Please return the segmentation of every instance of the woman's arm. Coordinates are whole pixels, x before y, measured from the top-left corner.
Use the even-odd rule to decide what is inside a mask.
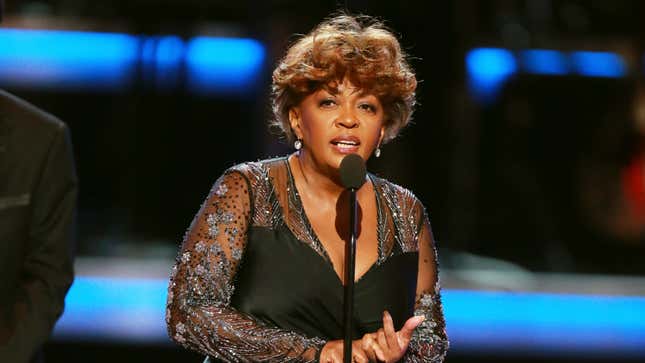
[[[314,362],[317,353],[326,342],[321,339],[310,339],[294,332],[271,327],[246,314],[239,312],[230,306],[230,300],[234,290],[234,275],[245,247],[251,216],[251,191],[246,177],[237,171],[228,171],[216,182],[185,236],[182,247],[172,271],[168,295],[166,320],[170,337],[183,346],[201,353],[227,361],[238,362],[278,361],[283,362]]]
[[[413,334],[403,361],[411,363],[426,362],[438,363],[444,360],[449,344],[446,332],[440,293],[440,286],[438,276],[438,262],[433,238],[429,221],[421,203],[417,201],[416,207],[421,221],[418,236],[418,243],[419,259],[415,310],[414,315],[422,315],[426,318],[416,329]]]

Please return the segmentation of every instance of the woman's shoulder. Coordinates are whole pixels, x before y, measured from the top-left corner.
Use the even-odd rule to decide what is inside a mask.
[[[224,171],[223,175],[226,176],[235,173],[240,174],[249,181],[268,180],[269,171],[274,168],[284,168],[286,158],[284,155],[283,157],[279,157],[264,159],[256,161],[248,161],[233,165]]]
[[[247,196],[249,203],[253,224],[271,226],[279,210],[276,206],[274,180],[277,173],[286,174],[286,157],[279,157],[274,158],[240,163],[226,169],[222,176],[216,184],[231,184],[233,188],[237,188],[236,196]],[[231,190],[225,186],[224,190]],[[216,190],[223,189],[218,186]]]
[[[237,187],[243,194],[248,193],[253,204],[263,205],[273,202],[274,188],[275,190],[274,181],[276,175],[282,174],[286,174],[286,157],[277,157],[275,158],[245,162],[233,165],[224,171],[222,175],[215,184],[230,184]]]
[[[377,177],[372,177],[379,197],[385,207],[386,213],[389,213],[396,228],[395,227],[399,242],[403,251],[418,251],[418,245],[417,243],[420,229],[427,219],[426,211],[422,203],[411,190],[394,183],[385,179]]]
[[[417,196],[409,189],[384,178],[369,174],[380,194],[400,208],[404,207],[417,208],[423,208],[423,205]]]

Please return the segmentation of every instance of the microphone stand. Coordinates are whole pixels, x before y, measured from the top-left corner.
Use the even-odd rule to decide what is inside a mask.
[[[358,220],[357,215],[357,211],[356,188],[349,188],[349,220],[350,234],[349,243],[345,243],[345,266],[344,305],[344,359],[344,363],[352,363],[353,320],[354,290],[355,261],[356,253],[357,225]]]

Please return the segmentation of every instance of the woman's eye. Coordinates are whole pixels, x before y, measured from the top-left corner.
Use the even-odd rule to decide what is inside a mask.
[[[335,101],[332,99],[325,99],[321,101],[319,105],[322,107],[329,107],[335,105]]]
[[[365,103],[367,104],[362,104],[359,106],[360,108],[370,112],[375,113],[376,111],[376,106],[372,105],[373,104],[369,104]]]

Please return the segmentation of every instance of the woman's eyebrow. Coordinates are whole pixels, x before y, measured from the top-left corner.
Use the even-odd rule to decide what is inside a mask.
[[[359,98],[371,97],[378,98],[375,94],[370,91],[365,89],[361,89],[357,96]]]
[[[336,96],[340,94],[341,93],[340,88],[341,87],[330,87],[329,86],[321,88],[322,91],[327,93],[333,96]]]
[[[368,89],[357,87],[345,88],[342,84],[336,87],[326,86],[320,88],[319,92],[325,92],[333,96],[337,96],[343,92],[343,90],[348,89],[351,96],[356,96],[357,98],[361,98],[371,96],[378,97]]]

